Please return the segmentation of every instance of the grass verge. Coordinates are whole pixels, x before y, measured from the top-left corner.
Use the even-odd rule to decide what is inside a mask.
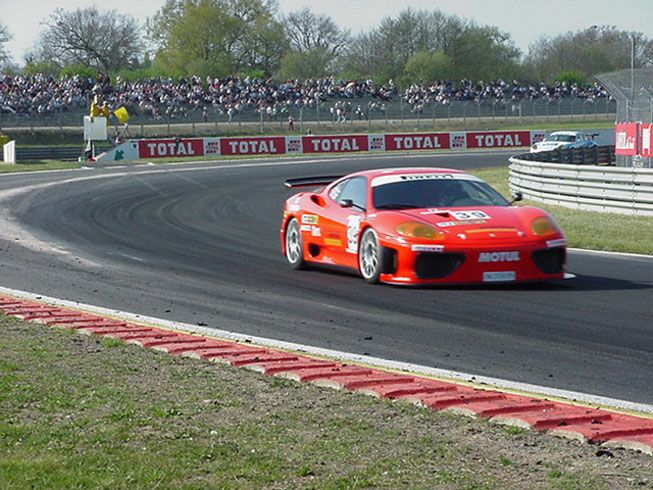
[[[58,170],[79,168],[81,163],[75,162],[67,162],[56,160],[38,160],[40,161],[28,162],[21,162],[18,164],[0,164],[0,173],[12,173],[36,171],[51,170]]]
[[[525,200],[522,205],[531,205],[544,209],[554,216],[556,220],[565,233],[570,247],[610,251],[637,253],[653,255],[653,218],[644,216],[631,216],[580,210],[545,204],[534,201]],[[505,196],[510,196],[508,181],[509,171],[507,167],[494,167],[474,170],[470,171],[488,182]]]
[[[596,447],[520,430],[507,430],[484,422],[421,409],[401,403],[393,403],[263,376],[243,370],[162,354],[123,344],[0,317],[0,488],[178,488],[265,489],[284,488],[344,489],[359,488],[453,488],[470,489],[525,488],[596,489],[652,486],[653,457],[627,451],[598,452]]]

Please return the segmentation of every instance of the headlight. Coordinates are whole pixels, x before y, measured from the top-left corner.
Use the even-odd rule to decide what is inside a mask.
[[[418,222],[407,222],[401,224],[396,227],[396,232],[400,235],[411,238],[440,241],[445,239],[445,234],[425,224]]]
[[[553,220],[547,217],[543,216],[534,219],[531,224],[531,230],[534,235],[539,236],[546,236],[556,234],[561,232]]]

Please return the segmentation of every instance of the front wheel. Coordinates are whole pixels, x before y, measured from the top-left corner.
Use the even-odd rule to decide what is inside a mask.
[[[299,223],[295,218],[292,218],[289,223],[286,229],[285,240],[285,247],[286,257],[291,267],[298,270],[305,267],[304,252]]]
[[[363,234],[360,243],[358,255],[359,269],[362,276],[368,283],[373,284],[378,282],[381,271],[380,249],[376,233],[372,228],[367,228]]]

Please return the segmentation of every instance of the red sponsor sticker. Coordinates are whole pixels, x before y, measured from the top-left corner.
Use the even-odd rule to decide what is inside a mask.
[[[653,124],[645,124],[641,126],[641,135],[640,139],[641,145],[641,155],[649,158],[653,157]]]
[[[498,131],[494,132],[467,132],[467,148],[491,148],[520,147],[529,146],[531,141],[530,131]]]
[[[367,135],[340,135],[336,136],[307,136],[303,137],[303,149],[304,153],[336,153],[349,152],[368,151],[368,139]]]
[[[638,151],[638,124],[633,122],[627,122],[625,123],[617,123],[615,126],[615,154],[631,156],[637,155]]]
[[[196,139],[171,139],[149,140],[142,140],[138,142],[139,158],[153,158],[176,157],[204,156],[204,148],[203,139]]]
[[[285,137],[256,137],[252,138],[221,138],[220,143],[221,155],[247,155],[270,154],[284,154],[286,150],[285,147]]]
[[[426,133],[424,134],[385,134],[385,147],[386,151],[421,150],[450,149],[450,133]]]

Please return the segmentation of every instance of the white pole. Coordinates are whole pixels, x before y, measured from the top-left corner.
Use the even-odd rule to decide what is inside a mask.
[[[3,146],[4,163],[9,164],[16,164],[15,141],[10,141]]]

